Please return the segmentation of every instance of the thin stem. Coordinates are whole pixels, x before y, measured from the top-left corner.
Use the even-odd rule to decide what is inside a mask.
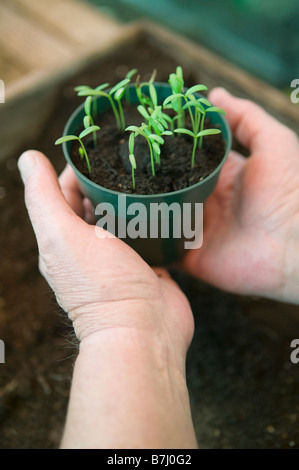
[[[203,131],[204,127],[204,122],[206,114],[207,113],[203,113],[201,120],[201,121],[200,131]],[[199,148],[202,148],[203,136],[200,136],[199,143]]]
[[[134,169],[132,165],[132,186],[135,191],[135,182]]]
[[[196,133],[195,122],[194,118],[193,113],[190,107],[189,108],[189,113],[191,121],[193,132]]]
[[[113,98],[109,95],[107,95],[107,96],[109,100],[113,111],[116,119],[117,126],[120,130],[121,128],[121,124],[119,115],[115,105],[114,102]]]
[[[126,126],[125,125],[125,118],[122,105],[121,102],[121,100],[118,100],[119,114],[120,115],[121,131],[124,131]]]
[[[155,176],[154,158],[152,148],[151,143],[148,138],[147,140],[150,150],[151,163],[152,171],[152,175]]]
[[[84,145],[81,139],[78,138],[79,141],[85,157],[88,169],[89,174],[91,171],[91,167],[89,158]]]
[[[195,127],[194,132],[196,135],[199,131],[199,129],[201,121],[201,112],[198,110],[196,110]]]
[[[198,141],[197,137],[194,137],[193,148],[192,155],[191,164],[191,168],[193,168],[195,163],[195,154],[197,146],[197,139]]]
[[[93,143],[95,149],[97,145],[97,140],[96,131],[94,131],[93,134]],[[90,116],[90,124],[93,125],[94,125],[94,121],[92,116],[90,114],[89,118]]]
[[[181,102],[181,98],[178,98],[178,124],[180,128],[181,128],[185,127],[184,110],[182,108]]]

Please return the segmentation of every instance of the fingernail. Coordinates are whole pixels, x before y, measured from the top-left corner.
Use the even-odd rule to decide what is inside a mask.
[[[18,166],[24,185],[28,177],[34,172],[36,165],[36,156],[34,151],[25,151],[20,157],[18,161]]]

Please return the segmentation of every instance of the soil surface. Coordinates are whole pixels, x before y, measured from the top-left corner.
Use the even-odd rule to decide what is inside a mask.
[[[206,177],[218,166],[222,159],[225,151],[225,146],[221,134],[206,136],[203,140],[201,149],[197,148],[195,156],[195,164],[191,168],[191,160],[193,145],[193,139],[187,135],[163,136],[164,143],[161,147],[160,165],[154,163],[155,175],[153,175],[148,144],[144,138],[139,136],[135,139],[134,152],[136,161],[135,180],[135,191],[132,184],[132,171],[129,159],[128,143],[130,132],[122,133],[116,128],[114,115],[108,112],[101,116],[101,123],[94,122],[102,128],[97,134],[97,147],[94,146],[93,137],[86,139],[86,146],[91,168],[90,174],[85,159],[81,159],[79,155],[79,145],[76,141],[72,148],[71,157],[76,166],[83,174],[94,182],[106,188],[124,193],[153,194],[166,193],[186,188],[200,181]],[[134,107],[124,107],[127,125],[141,125],[143,120]],[[214,128],[208,119],[205,119],[205,128]],[[186,120],[186,128],[191,129],[190,123]]]
[[[200,447],[211,448],[299,448],[299,365],[290,361],[290,341],[299,337],[299,311],[298,307],[256,298],[241,297],[223,292],[183,274],[172,273],[189,298],[195,317],[195,335],[187,357],[187,377],[194,423]],[[59,444],[64,424],[74,361],[77,353],[77,345],[65,314],[60,310],[50,289],[39,274],[36,241],[24,206],[23,189],[16,165],[17,156],[0,164],[0,200],[1,220],[0,243],[1,256],[0,271],[0,338],[5,342],[6,364],[0,364],[0,445],[1,449],[24,448],[57,448]],[[57,98],[56,108],[40,136],[28,145],[46,153],[59,173],[65,164],[61,149],[53,144],[61,135],[67,118],[82,100],[74,96],[73,87],[82,83],[95,86],[100,82],[118,82],[128,70],[136,67],[148,79],[154,67],[158,69],[158,80],[165,81],[178,64],[157,48],[141,41],[114,54],[65,84]],[[199,74],[190,67],[184,67],[187,87],[200,82]],[[234,147],[243,150],[236,142]]]

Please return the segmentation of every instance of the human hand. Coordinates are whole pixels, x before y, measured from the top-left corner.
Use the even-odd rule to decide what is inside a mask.
[[[214,89],[208,98],[216,105],[224,109],[233,133],[240,142],[252,152],[248,160],[233,150],[224,166],[216,188],[205,204],[204,215],[204,237],[202,247],[198,250],[190,250],[184,261],[184,265],[189,272],[218,287],[234,293],[242,294],[259,295],[279,300],[299,303],[298,287],[299,275],[298,261],[299,247],[299,142],[295,133],[277,121],[258,106],[250,101],[236,98],[223,89]]]
[[[80,343],[80,350],[75,364],[69,405],[62,444],[66,448],[188,448],[197,446],[192,422],[185,376],[185,356],[193,334],[193,318],[188,301],[166,271],[159,269],[153,270],[127,245],[104,230],[89,224],[82,219],[89,220],[91,214],[86,201],[81,194],[72,171],[68,166],[61,176],[59,185],[55,171],[46,157],[38,152],[30,151],[20,156],[19,165],[25,186],[26,203],[37,239],[40,256],[40,269],[54,291],[58,302],[69,315]]]
[[[186,352],[193,334],[193,319],[188,301],[178,287],[165,270],[160,269],[152,270],[130,247],[116,237],[108,236],[105,230],[88,224],[81,218],[90,219],[90,210],[79,190],[75,176],[70,167],[66,168],[60,178],[60,186],[53,168],[47,158],[39,152],[29,151],[21,156],[19,163],[25,185],[25,195],[26,203],[37,239],[40,256],[40,270],[54,291],[59,304],[68,314],[73,323],[76,334],[81,342],[87,337],[105,329],[133,329],[141,333],[151,335],[172,349],[174,354]]]

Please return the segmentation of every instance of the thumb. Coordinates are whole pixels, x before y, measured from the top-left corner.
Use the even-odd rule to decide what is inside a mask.
[[[25,202],[37,239],[40,248],[42,248],[54,239],[56,243],[59,239],[62,240],[69,234],[73,233],[72,225],[77,224],[85,224],[72,210],[65,199],[61,191],[56,173],[50,162],[41,152],[30,150],[22,154],[18,161],[18,165],[25,188]]]

